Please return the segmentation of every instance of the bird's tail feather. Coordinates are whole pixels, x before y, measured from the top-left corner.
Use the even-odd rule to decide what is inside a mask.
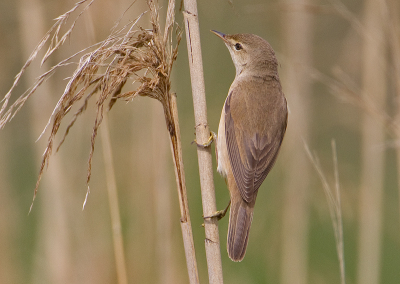
[[[229,257],[234,261],[240,261],[244,258],[246,251],[250,229],[253,217],[253,211],[254,207],[250,207],[244,200],[240,199],[241,200],[232,200],[230,211],[229,221],[229,225],[227,241],[227,249]]]

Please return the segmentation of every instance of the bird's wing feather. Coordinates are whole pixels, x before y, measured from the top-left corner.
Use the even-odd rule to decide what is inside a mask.
[[[259,188],[274,164],[281,144],[286,127],[286,122],[281,131],[277,133],[280,137],[268,137],[258,133],[251,135],[244,133],[243,129],[235,127],[235,122],[232,117],[231,108],[231,98],[233,93],[231,92],[228,97],[225,104],[225,131],[227,147],[232,170],[236,182],[242,198],[247,202],[251,202],[255,200]],[[243,149],[241,152],[239,148]]]

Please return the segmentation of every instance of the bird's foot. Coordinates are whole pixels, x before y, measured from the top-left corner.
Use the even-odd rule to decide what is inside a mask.
[[[196,143],[197,146],[200,147],[205,148],[209,147],[212,143],[214,141],[217,139],[217,134],[212,131],[210,131],[210,136],[207,142],[203,144],[201,144],[197,143],[196,138],[192,143]]]
[[[230,200],[226,208],[223,210],[216,211],[216,212],[209,216],[203,216],[203,219],[208,219],[216,217],[218,221],[223,218],[226,214],[230,206],[231,202]]]

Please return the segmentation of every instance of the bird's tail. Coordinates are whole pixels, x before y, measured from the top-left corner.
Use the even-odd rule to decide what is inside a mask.
[[[254,206],[251,206],[242,199],[241,199],[239,195],[239,200],[231,200],[231,205],[229,219],[229,226],[227,240],[227,249],[229,257],[234,261],[242,261],[245,255],[248,241],[249,233],[253,217]]]

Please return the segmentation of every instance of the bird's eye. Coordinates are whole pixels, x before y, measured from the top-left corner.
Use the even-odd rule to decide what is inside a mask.
[[[239,50],[243,49],[242,45],[240,43],[236,43],[234,46],[235,50]]]

